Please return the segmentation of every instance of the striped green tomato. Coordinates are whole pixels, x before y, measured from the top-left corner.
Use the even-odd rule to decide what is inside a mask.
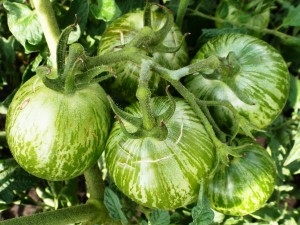
[[[128,13],[120,17],[110,24],[103,34],[98,49],[98,55],[102,55],[114,51],[119,51],[138,35],[144,26],[143,17],[144,11],[139,10],[134,12]],[[116,74],[116,77],[104,82],[102,85],[106,92],[116,99],[125,100],[131,102],[136,101],[135,92],[138,85],[139,69],[140,66],[126,60],[126,62],[118,63],[114,70]],[[188,64],[189,60],[186,44],[184,43],[178,51],[173,53],[169,53],[161,52],[157,50],[151,53],[154,61],[169,69],[178,69]],[[183,39],[183,35],[178,27],[174,25],[161,44],[170,47],[175,47],[179,45]],[[154,94],[164,89],[164,83],[157,74],[152,73],[148,75],[151,76],[149,87]],[[163,26],[166,21],[166,19],[164,15],[153,10],[152,15],[152,27],[155,32]]]
[[[188,77],[185,81],[186,87],[199,98],[205,100],[226,101],[231,103],[237,111],[253,125],[260,129],[264,128],[272,123],[272,122],[280,113],[285,105],[288,97],[289,87],[289,74],[286,63],[281,55],[269,44],[255,37],[242,34],[226,34],[212,39],[201,47],[194,58],[191,63],[215,55],[226,61],[227,65],[223,70],[217,70],[211,74],[195,74]],[[224,127],[230,128],[232,123],[232,115],[226,108],[218,107],[212,107],[211,111],[214,117],[219,124]],[[233,56],[230,60],[226,59],[229,55]]]
[[[246,145],[238,150],[242,157],[235,157],[229,161],[229,165],[224,165],[220,167],[208,185],[208,197],[211,202],[213,208],[218,211],[225,214],[237,216],[241,216],[252,213],[262,207],[270,197],[274,189],[276,173],[275,164],[273,160],[264,148],[258,144],[254,144],[250,145]]]
[[[214,147],[208,135],[200,121],[191,108],[184,100],[176,99],[176,109],[174,114],[165,124],[167,128],[168,132],[166,139],[161,141],[151,137],[146,137],[138,139],[131,139],[126,136],[121,129],[119,122],[115,122],[107,142],[106,151],[106,160],[108,171],[112,179],[120,190],[133,200],[146,207],[162,209],[174,209],[188,204],[197,200],[201,178],[205,176],[212,167],[215,155]],[[154,97],[151,103],[153,107],[154,115],[158,115],[164,112],[169,104],[167,97]],[[141,111],[138,103],[134,103],[125,109],[133,115],[141,117]],[[125,127],[133,132],[133,127],[127,123],[124,123]]]
[[[95,163],[104,149],[105,144],[110,128],[110,107],[103,89],[97,84],[92,84],[85,88],[77,91],[73,94],[66,94],[58,92],[46,87],[40,78],[36,75],[26,82],[17,92],[13,99],[8,111],[6,125],[7,139],[11,152],[18,163],[28,172],[38,177],[49,180],[66,180],[77,176],[81,174],[88,168]]]

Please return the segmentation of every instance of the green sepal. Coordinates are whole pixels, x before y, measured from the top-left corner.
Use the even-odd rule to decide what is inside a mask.
[[[161,43],[160,43],[152,48],[151,51],[152,53],[155,52],[171,53],[175,53],[182,47],[185,42],[185,37],[190,34],[189,33],[185,33],[179,45],[175,46],[176,47],[172,47],[166,46]]]
[[[126,112],[125,111],[120,109],[115,103],[112,98],[108,95],[107,98],[109,102],[112,109],[117,116],[118,117],[122,120],[124,120],[128,122],[137,128],[142,127],[142,119],[137,117],[132,116],[130,113]]]
[[[127,138],[133,139],[137,139],[141,138],[145,136],[142,129],[141,128],[137,130],[138,131],[132,133],[128,132],[124,125],[124,124],[121,118],[120,117],[116,115],[115,118],[119,121],[120,125],[120,127],[122,131]]]
[[[174,17],[172,13],[169,9],[162,5],[156,4],[157,5],[166,13],[166,21],[162,28],[155,32],[154,38],[155,36],[157,40],[164,40],[164,39],[172,28],[174,24]]]
[[[143,18],[144,22],[144,26],[152,27],[151,14],[151,5],[148,0],[146,2],[146,4],[144,10],[144,14]]]
[[[65,62],[67,50],[68,41],[70,34],[74,29],[76,26],[76,24],[71,24],[73,25],[70,25],[63,30],[59,38],[58,44],[57,47],[57,71],[59,76],[63,74],[65,65]]]
[[[88,84],[93,83],[98,83],[103,81],[114,76],[112,73],[112,71],[111,67],[103,65],[103,66],[96,67],[84,72],[77,74],[76,73],[75,79],[76,89],[81,89],[85,88]]]
[[[51,89],[59,92],[63,92],[64,90],[63,86],[64,86],[62,81],[61,81],[57,75],[57,70],[54,69],[47,66],[39,66],[36,71],[39,78],[41,78],[45,86]]]

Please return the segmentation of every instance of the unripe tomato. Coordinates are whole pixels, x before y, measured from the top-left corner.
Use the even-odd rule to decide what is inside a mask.
[[[282,56],[269,44],[255,37],[243,34],[225,34],[212,39],[201,47],[191,63],[208,57],[212,55],[216,55],[222,60],[227,60],[226,65],[220,70],[218,69],[211,74],[202,74],[196,73],[188,77],[185,81],[186,87],[197,97],[202,100],[223,101],[229,102],[237,111],[242,116],[258,129],[262,129],[271,124],[274,120],[281,112],[288,98],[289,88],[289,81],[290,75],[286,64]],[[223,128],[230,129],[233,123],[237,118],[233,118],[232,114],[226,107],[211,107],[210,110],[217,123]],[[234,56],[235,62],[226,59],[230,54]]]
[[[38,177],[49,180],[64,180],[73,178],[81,174],[88,168],[95,163],[104,149],[105,144],[110,128],[110,109],[104,90],[97,84],[92,84],[83,89],[79,90],[72,94],[66,94],[55,91],[45,86],[41,79],[37,76],[34,76],[23,85],[17,92],[13,99],[8,111],[6,125],[7,139],[11,152],[18,163],[28,172]]]
[[[160,140],[150,137],[146,137],[135,139],[128,138],[123,132],[119,122],[115,122],[108,140],[105,153],[108,172],[118,188],[126,195],[138,203],[151,208],[166,209],[175,209],[189,204],[197,200],[200,186],[201,178],[207,175],[208,171],[212,168],[214,159],[214,147],[208,135],[201,122],[188,104],[184,100],[176,99],[176,110],[172,117],[165,123],[168,133],[166,139]],[[159,115],[165,111],[169,103],[167,97],[157,97],[152,99],[153,111],[154,115]],[[126,110],[135,116],[140,117],[141,115],[140,105],[137,103],[133,103]],[[132,132],[136,129],[128,123],[124,123],[125,127]]]
[[[214,209],[225,214],[237,216],[241,216],[252,213],[262,207],[270,197],[273,192],[275,183],[276,171],[275,163],[271,157],[261,145],[252,143],[252,145],[246,145],[236,151],[241,154],[241,157],[233,157],[230,161],[228,165],[224,165],[220,167],[209,184],[208,189],[208,197],[211,202]]]

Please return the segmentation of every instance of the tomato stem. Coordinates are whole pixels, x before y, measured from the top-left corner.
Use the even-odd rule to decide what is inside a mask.
[[[56,62],[57,61],[56,56],[56,52],[59,38],[60,32],[55,16],[52,6],[49,0],[42,0],[44,1],[36,0],[32,0],[33,4],[35,8],[35,12],[36,12],[42,27],[44,35],[50,51],[51,55],[51,60],[54,68],[56,68],[57,67]]]
[[[150,67],[149,63],[145,60],[142,60],[141,68],[140,73],[138,88],[136,92],[136,95],[140,105],[143,117],[142,116],[143,122],[143,128],[147,130],[150,130],[157,125],[156,121],[154,116],[150,105],[151,97],[151,92],[149,88],[148,83],[150,79]]]
[[[105,187],[102,176],[102,172],[99,167],[97,163],[95,165],[86,170],[84,174],[85,178],[87,191],[90,195],[91,200],[92,199],[101,200],[103,201],[104,197],[103,195]]]

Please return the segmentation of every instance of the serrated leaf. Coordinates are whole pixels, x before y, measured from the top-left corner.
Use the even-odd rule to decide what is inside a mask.
[[[212,209],[210,207],[210,203],[208,199],[204,196],[203,195],[203,199],[200,204],[200,202],[196,203],[198,204],[192,209],[192,212],[193,222],[188,225],[206,225],[211,224],[214,218],[214,213]]]
[[[152,214],[151,212],[150,221],[151,225],[169,225],[170,223],[170,216],[168,212],[169,211],[161,210],[153,210]]]
[[[26,172],[18,165],[14,159],[10,158],[11,159],[0,160],[0,203],[10,204],[14,199],[14,193],[23,191],[28,190],[28,189],[37,185],[40,179],[37,178],[31,175]]]
[[[282,25],[285,26],[300,26],[300,5],[299,5],[296,7],[291,6],[289,10],[288,14],[284,19]]]
[[[197,204],[192,210],[192,214],[193,222],[188,225],[208,225],[212,223],[214,218],[214,213],[210,206],[210,202],[208,198],[206,197],[205,192],[205,182],[204,179],[201,183],[199,193]]]
[[[110,188],[105,188],[104,195],[104,204],[109,212],[110,217],[116,220],[121,221],[122,225],[124,225],[128,224],[128,221],[124,214],[122,210],[122,206],[118,197]]]
[[[112,21],[115,18],[121,15],[121,11],[118,6],[115,2],[115,0],[98,0],[96,1],[90,5],[90,10],[92,14],[96,19],[103,20],[106,22]]]
[[[7,16],[8,24],[9,29],[14,36],[22,45],[25,49],[26,53],[34,52],[39,50],[41,45],[43,41],[43,34],[42,30],[41,25],[38,20],[37,16],[34,11],[30,9],[27,5],[19,3],[6,1],[3,5],[7,12]]]
[[[300,127],[298,127],[298,132],[295,137],[295,141],[293,146],[289,154],[284,163],[284,166],[286,166],[293,162],[294,161],[298,159],[300,159]]]

